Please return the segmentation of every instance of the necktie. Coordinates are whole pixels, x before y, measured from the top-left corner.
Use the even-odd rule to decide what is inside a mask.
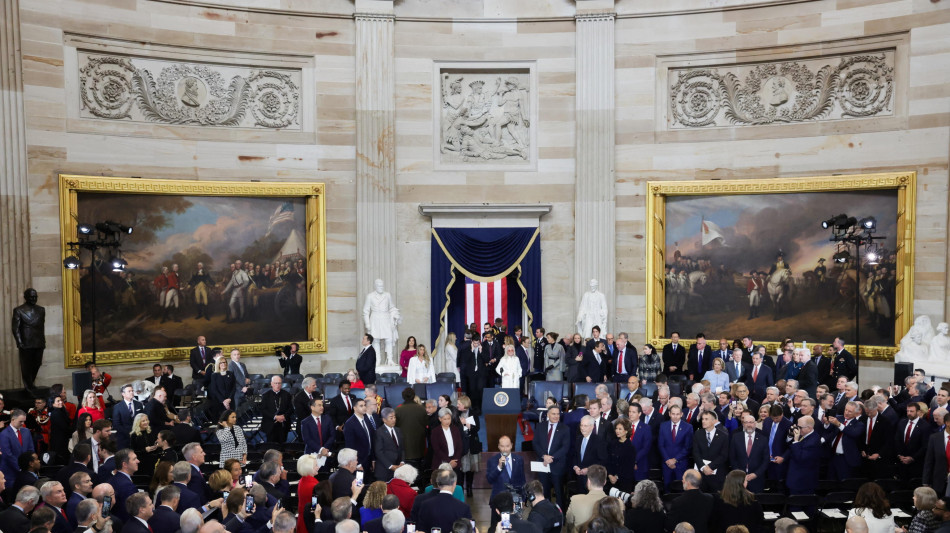
[[[599,434],[599,427],[600,417],[599,417],[595,419],[595,423],[594,434]]]
[[[631,435],[630,439],[632,442],[635,435],[637,425],[636,423],[632,423],[631,426]]]
[[[205,350],[203,346],[201,347],[200,348],[200,352],[203,363],[204,364],[208,363],[207,362],[205,355]]]
[[[396,435],[395,430],[391,428],[390,430],[391,436],[397,449],[399,448],[399,442]]]
[[[316,418],[318,433],[320,440],[320,444],[322,445],[324,441],[322,433],[322,426],[321,421],[319,417]]]
[[[367,435],[369,441],[371,442],[372,439],[371,438],[370,432],[368,426],[366,425],[365,418],[364,418],[362,422],[362,424]]]
[[[833,453],[837,453],[837,449],[839,444],[842,439],[843,435],[843,431],[847,426],[849,421],[845,421],[838,433],[833,443],[832,447]]]
[[[697,350],[697,372],[698,372],[702,371],[703,367],[702,360],[702,352],[701,350]]]
[[[512,458],[510,456],[506,461],[506,466],[507,472],[509,479],[511,479],[512,473],[512,469],[511,462]]]
[[[129,410],[130,416],[132,416],[134,419],[134,414],[133,405],[130,401],[127,405]]]
[[[23,443],[23,439],[22,432],[19,430],[17,430],[17,434],[20,446],[22,447]]]
[[[549,455],[552,443],[553,435],[556,425],[557,424],[549,424],[548,439],[548,444],[547,449]]]
[[[754,370],[753,377],[753,382],[757,382],[757,378],[759,366],[756,366]]]
[[[375,431],[376,428],[374,419],[370,416],[365,417],[368,419],[370,424]]]
[[[672,441],[675,443],[677,432],[677,426],[675,423],[672,427]]]
[[[588,443],[588,437],[585,437],[582,441],[582,447],[581,445],[580,456],[582,462],[583,460],[585,455],[587,443]]]
[[[869,418],[868,421],[868,426],[866,438],[866,444],[869,444],[873,429],[874,419],[875,418]]]
[[[623,351],[618,352],[618,364],[617,373],[620,374],[626,373],[624,372],[623,361]]]
[[[713,433],[711,432],[707,432],[707,444],[711,446],[711,445],[713,438]]]
[[[346,405],[348,413],[352,414],[352,409],[348,396],[344,396],[344,401]]]
[[[769,442],[769,450],[770,456],[774,456],[773,449],[773,442],[775,438],[777,432],[778,424],[773,422],[770,433]]]
[[[751,457],[751,453],[753,444],[753,436],[752,434],[748,434],[748,440],[746,450],[748,458],[749,457]]]
[[[631,402],[632,402],[634,394],[633,392],[629,392],[628,395],[627,399],[628,403]]]
[[[737,381],[740,376],[740,365],[737,361],[737,363],[735,363],[736,375],[736,380],[737,378]]]
[[[913,426],[913,422],[909,421],[907,425],[907,428],[904,441],[905,445],[909,443],[909,441],[911,434]]]
[[[68,518],[64,510],[60,508],[59,511],[60,513],[67,522],[68,522]],[[149,528],[150,530],[152,529],[150,528]]]
[[[691,420],[693,412],[691,409],[687,414],[687,420],[686,418],[687,423],[691,423]]]
[[[830,362],[830,368],[829,375],[834,375],[834,363],[835,361],[833,356]]]
[[[154,533],[154,532],[151,526],[147,526],[150,533]]]

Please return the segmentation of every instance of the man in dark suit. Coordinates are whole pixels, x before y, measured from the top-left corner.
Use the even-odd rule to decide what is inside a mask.
[[[682,410],[679,406],[675,405],[669,409],[670,420],[662,422],[658,436],[664,484],[667,490],[674,479],[680,479],[689,467],[689,463],[692,452],[692,442],[694,431],[692,425],[682,422]]]
[[[166,390],[168,394],[169,400],[174,405],[178,405],[178,399],[175,394],[178,391],[184,388],[182,377],[177,376],[173,365],[168,364],[164,366],[163,372],[167,382]]]
[[[134,394],[131,384],[122,385],[121,391],[122,401],[115,404],[112,410],[112,417],[113,429],[112,434],[119,450],[130,447],[130,436],[132,428],[132,424],[136,415],[144,412],[144,407],[142,403],[134,399]]]
[[[361,343],[362,345],[361,351],[356,361],[355,368],[361,380],[365,384],[374,384],[376,380],[375,367],[376,369],[376,353],[375,349],[372,345],[373,340],[373,336],[367,333],[363,335]]]
[[[679,343],[680,339],[679,333],[675,331],[671,335],[671,342],[664,346],[662,351],[663,373],[669,376],[675,374],[685,374],[684,368],[687,354],[685,348]]]
[[[944,430],[933,433],[928,440],[922,474],[922,482],[924,486],[930,486],[940,495],[945,494],[947,489],[947,477],[948,467],[946,451],[950,445],[947,444],[950,437],[950,412],[943,417]]]
[[[799,419],[795,427],[793,441],[787,448],[784,458],[784,463],[788,467],[786,481],[786,485],[791,495],[814,494],[818,484],[819,474],[818,466],[822,452],[821,438],[815,431],[815,420],[809,416],[805,416]]]
[[[830,447],[831,459],[829,465],[828,478],[841,481],[854,477],[853,473],[861,464],[861,457],[859,449],[860,442],[864,440],[865,425],[858,415],[858,409],[857,402],[848,402],[841,417],[829,417],[829,425],[835,428],[834,436]]]
[[[0,469],[7,480],[16,480],[19,469],[18,459],[21,454],[34,451],[33,439],[31,433],[25,426],[26,418],[26,413],[19,409],[14,409],[11,414],[9,423],[0,433]]]
[[[546,422],[539,424],[535,436],[534,448],[540,460],[550,468],[550,473],[542,472],[537,475],[544,487],[545,494],[549,495],[553,485],[558,504],[564,507],[563,480],[569,462],[568,455],[571,444],[571,434],[569,428],[561,422],[561,411],[559,407],[553,406],[548,409]]]
[[[51,529],[51,533],[68,533],[73,530],[68,521],[64,509],[67,502],[66,494],[63,486],[59,482],[53,481],[47,481],[40,487],[40,491],[43,501],[37,508],[48,507],[54,511],[55,521],[54,525]]]
[[[638,482],[648,477],[651,464],[656,456],[656,464],[659,465],[659,451],[658,447],[653,445],[656,439],[654,432],[651,429],[642,419],[642,408],[639,403],[633,402],[628,408],[628,418],[631,424],[631,434],[630,439],[636,452],[635,461],[636,461],[635,474],[635,478]]]
[[[297,424],[297,431],[300,432],[301,428],[301,424],[311,413],[311,403],[314,398],[318,397],[322,397],[317,390],[316,380],[311,377],[305,377],[301,383],[301,390],[293,396],[293,407]]]
[[[456,473],[451,470],[442,470],[437,474],[435,487],[439,493],[426,500],[419,508],[417,524],[417,530],[421,532],[427,532],[439,527],[444,532],[451,532],[454,521],[460,518],[472,519],[471,509],[468,505],[454,498],[453,494],[456,484]]]
[[[415,393],[412,387],[407,386],[402,393],[403,404],[396,406],[397,425],[401,430],[404,437],[405,460],[417,467],[425,452],[425,434],[426,422],[428,417],[425,408],[414,401]]]
[[[201,467],[204,463],[205,459],[205,453],[201,445],[193,442],[184,446],[182,450],[182,454],[191,467],[190,476],[186,482],[187,487],[197,495],[202,506],[209,501],[210,490],[201,471]]]
[[[89,497],[93,489],[94,484],[90,473],[84,472],[76,472],[70,478],[67,486],[72,490],[64,507],[67,519],[72,530],[77,527],[76,508],[80,502]]]
[[[262,413],[261,429],[267,436],[267,441],[281,444],[285,443],[290,429],[290,424],[293,411],[293,399],[290,393],[282,388],[283,383],[281,377],[276,375],[271,377],[271,387],[262,395],[260,404]]]
[[[245,363],[241,362],[241,352],[237,349],[232,349],[230,353],[230,360],[228,363],[228,371],[233,375],[235,382],[235,386],[232,407],[233,408],[243,402],[246,394],[250,391],[250,382],[249,373]]]
[[[846,376],[850,382],[857,378],[857,366],[853,355],[844,348],[844,341],[840,337],[836,337],[833,343],[834,356],[831,362],[831,375],[836,379],[842,376]]]
[[[719,420],[716,414],[711,411],[704,411],[702,415],[702,427],[694,433],[693,444],[693,462],[701,467],[702,480],[703,486],[707,491],[714,492],[722,489],[728,463],[728,436],[725,430],[718,424]]]
[[[159,388],[159,387],[164,388],[169,384],[164,374],[163,368],[161,364],[157,363],[153,365],[152,370],[153,374],[143,380],[152,384],[152,389]]]
[[[685,472],[682,479],[684,492],[672,502],[666,521],[666,531],[673,531],[679,523],[686,522],[692,525],[695,533],[708,533],[712,516],[714,500],[710,494],[706,494],[700,490],[702,479],[701,473],[693,468]]]
[[[169,419],[166,407],[167,395],[165,389],[160,388],[153,391],[153,396],[145,405],[145,412],[148,416],[151,430],[156,433],[164,429],[170,429],[174,424],[174,419]]]
[[[192,424],[190,409],[182,409],[178,411],[178,415],[180,422],[174,424],[171,429],[174,433],[177,446],[182,446],[188,443],[201,441],[200,433]]]
[[[804,364],[800,371],[798,379],[799,383],[799,389],[806,391],[809,397],[815,398],[816,392],[816,388],[819,383],[818,378],[818,369],[814,361],[811,357],[808,352],[803,351],[801,354],[801,359]]]
[[[53,479],[60,482],[67,490],[71,490],[70,477],[77,472],[84,472],[89,474],[91,478],[95,479],[96,473],[88,467],[91,457],[91,446],[87,443],[80,443],[74,447],[72,455],[72,462],[59,470]]]
[[[405,462],[404,438],[400,429],[396,427],[396,416],[393,408],[384,408],[381,413],[382,424],[376,431],[374,447],[375,467],[375,476],[378,481],[389,482],[393,477],[394,471]]]
[[[39,490],[32,486],[28,485],[20,489],[15,496],[15,500],[12,505],[0,513],[0,522],[4,530],[26,532],[30,530],[30,521],[28,514],[32,512],[34,507],[40,498]]]
[[[725,363],[725,370],[729,378],[730,383],[748,383],[751,377],[751,371],[752,365],[745,360],[742,350],[738,348],[731,352],[731,359],[722,359]],[[720,352],[716,352],[714,357],[718,357]]]
[[[285,506],[285,501],[289,494],[283,491],[278,485],[281,479],[281,474],[282,468],[280,464],[276,462],[264,462],[257,475],[260,485],[263,486],[268,495],[274,498],[279,506]]]
[[[573,438],[578,432],[581,420],[588,415],[587,404],[587,396],[583,394],[579,394],[574,396],[573,400],[574,404],[574,408],[562,416],[564,423],[571,429],[571,442],[573,442]]]
[[[299,352],[299,344],[294,342],[284,347],[279,356],[279,364],[283,369],[283,376],[300,373],[300,367],[302,363],[302,356]]]
[[[463,343],[459,350],[457,357],[462,390],[468,394],[472,400],[474,405],[481,406],[481,389],[484,385],[484,367],[478,362],[481,355],[481,344],[477,338],[468,343]]]
[[[197,346],[191,350],[189,360],[192,371],[192,378],[194,383],[198,384],[204,381],[205,374],[205,369],[212,360],[212,355],[211,350],[207,347],[206,338],[202,335],[197,336]]]
[[[894,434],[894,444],[893,448],[896,459],[896,471],[899,479],[912,479],[922,477],[923,467],[929,438],[932,433],[932,426],[920,415],[917,404],[908,404],[906,411],[907,417],[899,421]]]
[[[763,363],[762,355],[757,352],[752,355],[753,364],[749,372],[749,377],[747,384],[751,391],[751,397],[761,403],[765,398],[768,387],[774,386],[774,379],[772,371],[768,366]]]
[[[482,343],[479,364],[481,365],[484,379],[483,386],[488,387],[492,387],[498,380],[499,376],[496,371],[497,366],[501,359],[504,353],[504,348],[501,342],[495,339],[491,332],[486,332]]]
[[[350,392],[350,381],[343,379],[339,385],[339,394],[330,400],[328,413],[333,420],[334,425],[337,431],[342,431],[344,423],[353,415],[353,405],[356,399]]]
[[[174,465],[172,469],[173,482],[172,486],[177,488],[179,492],[177,500],[177,504],[173,509],[180,516],[185,510],[193,508],[201,512],[203,508],[203,504],[201,500],[201,495],[189,487],[194,479],[194,474],[191,465],[185,462],[179,462]]]
[[[763,421],[762,433],[765,437],[770,460],[767,470],[768,479],[779,480],[785,479],[787,466],[783,458],[787,444],[787,436],[792,424],[791,420],[785,417],[785,411],[781,405],[773,404],[770,408],[768,418]]]
[[[865,437],[859,444],[862,460],[861,470],[862,476],[868,479],[879,479],[892,476],[892,448],[894,440],[894,428],[887,419],[880,415],[878,399],[873,396],[865,402],[865,414],[864,418],[865,430]]]
[[[834,390],[836,379],[831,370],[831,362],[834,358],[834,353],[830,356],[825,356],[824,353],[816,353],[814,360],[817,368],[819,384],[824,384],[830,388]],[[819,346],[816,346],[816,351]]]
[[[763,433],[757,430],[755,417],[750,413],[744,413],[741,418],[742,430],[732,434],[729,449],[730,467],[735,470],[743,470],[746,474],[747,489],[753,493],[760,493],[764,491],[767,467],[771,464],[769,454],[767,438]]]
[[[511,439],[507,436],[499,437],[498,448],[499,452],[488,459],[486,470],[486,480],[491,484],[492,490],[490,499],[502,492],[507,492],[510,485],[520,491],[526,483],[524,458],[511,453],[513,446]]]
[[[612,377],[612,381],[619,383],[627,383],[629,378],[637,375],[639,358],[636,348],[628,340],[627,334],[621,331],[615,344],[615,348],[610,367],[609,373]]]
[[[605,355],[607,354],[606,347],[608,343],[607,339],[600,336],[602,332],[599,326],[592,326],[591,338],[585,342],[585,350],[592,350],[595,344],[599,341],[604,341],[605,345]],[[581,334],[586,337],[586,332]]]
[[[152,516],[148,521],[149,525],[155,533],[166,533],[176,531],[180,526],[180,515],[176,510],[179,504],[181,489],[178,485],[172,485],[164,488],[157,495],[157,505]]]
[[[372,471],[373,451],[373,436],[375,430],[366,414],[365,400],[358,398],[354,404],[354,413],[345,423],[343,429],[344,442],[347,448],[354,449],[358,455],[358,461],[365,473],[369,475]]]
[[[602,340],[594,343],[592,347],[584,352],[581,364],[581,374],[587,383],[600,383],[606,381],[608,369],[608,363],[606,355],[606,347]]]
[[[305,445],[304,453],[317,453],[322,456],[326,456],[333,450],[336,432],[331,417],[324,413],[324,399],[314,397],[310,402],[310,415],[302,419],[299,424],[301,435]]]
[[[689,348],[687,359],[687,373],[691,381],[697,381],[701,380],[706,372],[712,369],[712,349],[706,344],[706,339],[703,333],[699,333],[696,337],[696,343]]]
[[[604,440],[594,434],[594,419],[589,415],[583,418],[580,423],[580,434],[576,436],[572,450],[572,466],[576,477],[578,489],[582,492],[586,492],[587,481],[586,476],[588,468],[592,465],[605,465],[607,458],[606,444]]]
[[[121,520],[128,524],[130,516],[126,507],[126,503],[129,497],[137,493],[137,489],[134,484],[131,476],[138,472],[139,460],[134,451],[126,448],[118,451],[115,457],[116,467],[116,473],[112,477],[109,483],[111,484],[115,492],[115,496],[113,502],[113,513]]]
[[[606,443],[606,439],[612,434],[613,430],[609,422],[605,421],[603,418],[603,412],[601,400],[595,399],[590,401],[588,407],[588,414],[592,417],[594,425],[593,434],[597,436]]]
[[[153,507],[151,499],[147,493],[134,493],[127,501],[127,509],[131,517],[126,523],[121,533],[153,533],[153,530],[147,521],[153,516]]]

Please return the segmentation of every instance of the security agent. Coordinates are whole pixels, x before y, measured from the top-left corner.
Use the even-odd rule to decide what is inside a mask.
[[[564,524],[563,514],[558,506],[553,502],[545,498],[543,486],[540,481],[535,480],[528,483],[525,487],[525,492],[527,496],[530,512],[527,517],[528,521],[534,524],[544,533],[560,533]]]

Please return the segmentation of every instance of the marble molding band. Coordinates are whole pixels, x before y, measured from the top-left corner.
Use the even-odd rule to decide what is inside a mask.
[[[608,316],[614,317],[616,280],[615,217],[614,146],[615,142],[614,51],[614,16],[599,13],[594,16],[579,15],[576,20],[576,150],[574,286],[575,292],[574,309],[580,304],[584,286],[592,279],[598,279],[602,292],[607,296]],[[608,318],[608,324],[599,324],[607,331],[614,331]]]
[[[22,302],[21,293],[32,284],[30,269],[31,232],[28,199],[29,192],[23,97],[23,72],[20,42],[19,0],[5,0],[0,7],[0,70],[0,156],[2,160],[0,178],[0,210],[4,214],[0,219],[0,255],[3,259],[3,266],[0,270],[0,321],[6,329],[11,323],[11,310]],[[0,389],[19,388],[21,384],[16,344],[9,330],[5,329],[0,336],[0,371]],[[50,303],[42,301],[44,291],[40,289],[41,305]]]
[[[397,305],[395,186],[395,134],[394,27],[394,19],[391,15],[359,13],[355,15],[356,27],[356,75],[357,79],[356,120],[357,262],[357,301],[362,303],[377,278],[383,280]]]

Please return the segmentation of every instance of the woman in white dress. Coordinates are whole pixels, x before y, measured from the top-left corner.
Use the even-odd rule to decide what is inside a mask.
[[[437,358],[436,373],[453,373],[455,376],[455,382],[458,383],[460,382],[457,364],[457,358],[458,350],[456,346],[456,340],[457,338],[455,333],[450,332],[447,336],[443,349]]]
[[[496,370],[498,374],[502,376],[502,388],[519,388],[519,381],[522,374],[522,370],[520,361],[515,353],[515,347],[512,345],[505,345],[505,353],[498,365]]]
[[[422,383],[435,383],[435,372],[434,365],[427,352],[425,345],[419,344],[417,347],[416,355],[410,360],[407,373],[407,380],[409,384]]]

